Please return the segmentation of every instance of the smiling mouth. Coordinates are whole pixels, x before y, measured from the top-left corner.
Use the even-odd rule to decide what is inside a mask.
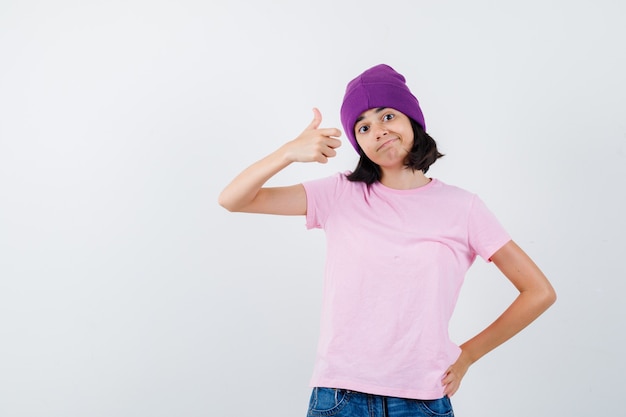
[[[393,138],[391,139],[390,139],[381,144],[377,149],[377,151],[378,151],[390,144],[392,142],[396,140],[398,140],[398,138]]]

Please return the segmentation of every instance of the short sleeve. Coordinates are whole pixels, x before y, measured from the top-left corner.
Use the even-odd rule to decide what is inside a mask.
[[[472,251],[477,254],[486,261],[489,262],[492,255],[508,242],[512,239],[495,216],[478,196],[474,196],[471,206],[468,222],[468,228],[469,244]]]
[[[347,180],[342,172],[335,175],[302,183],[306,191],[307,202],[306,225],[307,229],[318,228],[323,228],[329,213],[333,205],[337,200],[342,188],[342,183]]]

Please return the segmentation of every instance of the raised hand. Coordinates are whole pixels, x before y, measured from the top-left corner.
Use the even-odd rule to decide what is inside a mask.
[[[342,143],[336,138],[342,134],[337,128],[319,128],[322,118],[318,108],[313,108],[314,119],[299,136],[283,145],[275,151],[251,165],[234,178],[219,196],[219,203],[230,211],[237,211],[291,215],[301,215],[306,213],[306,196],[304,188],[301,184],[285,187],[273,187],[267,188],[263,186],[270,178],[293,162],[315,162],[326,163],[330,157],[334,157],[336,153],[335,149]]]
[[[341,145],[341,141],[337,139],[341,134],[340,130],[335,128],[319,128],[322,118],[320,111],[316,108],[313,108],[314,117],[312,121],[299,136],[285,145],[285,151],[289,160],[293,162],[315,162],[324,163],[328,162],[328,158],[336,156],[336,148]]]

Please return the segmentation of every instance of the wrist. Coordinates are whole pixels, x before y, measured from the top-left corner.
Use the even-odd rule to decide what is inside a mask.
[[[460,346],[461,350],[461,354],[459,355],[458,362],[462,362],[464,364],[468,367],[475,363],[479,358],[475,357],[472,354],[470,349],[469,349],[465,344]]]
[[[297,158],[291,147],[291,141],[282,145],[276,152],[279,159],[285,166],[297,161]]]

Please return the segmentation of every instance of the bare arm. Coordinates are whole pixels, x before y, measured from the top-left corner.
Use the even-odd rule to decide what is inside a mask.
[[[448,370],[443,380],[445,394],[451,396],[458,390],[461,381],[469,366],[486,354],[512,337],[523,329],[533,321],[556,301],[556,293],[546,277],[526,253],[511,240],[492,256],[491,260],[513,284],[520,293],[510,306],[491,325],[474,337],[461,345],[462,352],[459,358]]]
[[[338,129],[332,128],[320,129],[321,115],[318,109],[313,109],[314,119],[304,131],[295,139],[285,144],[269,155],[253,164],[242,172],[221,192],[218,202],[229,211],[272,214],[295,215],[306,215],[306,196],[304,188],[301,184],[285,187],[262,187],[269,179],[293,162],[315,162],[326,163],[329,158],[336,155],[335,149],[342,143],[336,138],[342,134]]]

